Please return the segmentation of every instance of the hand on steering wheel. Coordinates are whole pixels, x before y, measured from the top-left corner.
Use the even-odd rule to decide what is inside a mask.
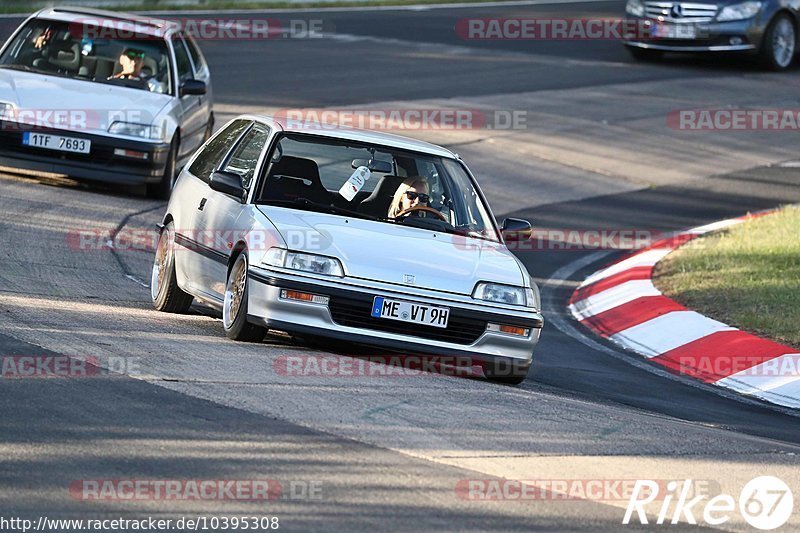
[[[416,211],[433,213],[435,215],[441,220],[445,222],[448,222],[444,215],[437,210],[433,208],[427,206],[417,205],[418,206],[413,206],[400,212],[395,218],[400,218],[408,215]]]

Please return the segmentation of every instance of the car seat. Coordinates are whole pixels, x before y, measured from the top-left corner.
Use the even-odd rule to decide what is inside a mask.
[[[329,192],[322,184],[317,164],[313,160],[284,155],[278,162],[274,163],[265,184],[261,199],[264,201],[285,200],[291,201],[297,198],[305,198],[314,202],[323,203],[329,202],[331,197]]]
[[[380,180],[370,195],[362,201],[359,207],[359,211],[372,216],[381,217],[386,217],[388,213],[391,202],[395,193],[405,178],[404,176],[388,175],[384,175]]]

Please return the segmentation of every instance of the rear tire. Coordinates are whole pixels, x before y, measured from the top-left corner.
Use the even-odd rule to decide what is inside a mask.
[[[171,144],[163,176],[159,182],[155,183],[147,183],[146,190],[147,197],[157,199],[169,199],[175,184],[177,176],[176,162],[178,151],[178,142],[174,139]]]
[[[482,366],[484,375],[488,380],[493,382],[511,385],[518,385],[524,381],[528,375],[531,365],[531,361],[519,361],[503,360],[494,362],[485,362]]]
[[[792,63],[796,49],[797,39],[796,29],[790,17],[786,14],[780,14],[771,21],[764,35],[760,51],[760,61],[763,67],[772,71],[782,71],[787,69]]]
[[[151,277],[151,298],[156,309],[163,312],[174,313],[185,313],[192,304],[193,297],[182,290],[177,284],[175,268],[175,244],[173,223],[169,222],[162,230],[159,236]]]
[[[663,51],[659,50],[648,49],[630,46],[625,46],[633,58],[639,61],[655,61],[659,60],[663,57],[664,53]]]
[[[223,307],[223,325],[226,336],[233,340],[247,342],[259,342],[263,340],[267,332],[266,328],[249,323],[247,319],[249,285],[248,276],[248,260],[246,252],[241,252],[236,258],[228,276]]]

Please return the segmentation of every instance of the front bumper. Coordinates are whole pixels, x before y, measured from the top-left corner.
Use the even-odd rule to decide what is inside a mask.
[[[427,354],[470,357],[477,362],[500,361],[530,362],[543,325],[543,315],[530,309],[510,310],[457,301],[452,297],[431,297],[431,291],[400,291],[384,285],[351,285],[277,273],[252,266],[249,272],[248,320],[267,327],[299,334],[315,335],[383,348],[408,354]],[[447,328],[434,328],[370,317],[369,313],[375,296],[380,296],[450,307],[450,320]],[[296,290],[330,297],[329,304],[322,304],[280,299],[281,289]],[[531,330],[526,337],[485,330],[487,322],[520,326]]]
[[[760,45],[763,36],[764,28],[754,19],[748,19],[740,21],[684,23],[680,24],[694,24],[696,31],[696,38],[692,39],[655,38],[648,35],[626,34],[623,41],[626,46],[638,48],[674,52],[746,52],[756,50]],[[645,29],[651,28],[655,21],[648,19],[628,16],[626,20],[635,21]]]
[[[158,182],[163,177],[170,148],[169,143],[140,141],[48,128],[30,128],[10,122],[0,121],[0,166],[33,171],[67,175],[72,178],[114,183],[136,184]],[[91,140],[90,154],[68,153],[23,145],[22,140],[24,132],[49,134]],[[147,154],[145,159],[133,158],[115,154],[115,149],[134,151]]]

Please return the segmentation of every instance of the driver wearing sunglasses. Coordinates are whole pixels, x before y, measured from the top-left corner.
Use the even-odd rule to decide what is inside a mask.
[[[126,48],[119,57],[118,61],[121,66],[120,72],[109,77],[108,80],[127,80],[132,82],[140,88],[156,92],[161,92],[157,86],[157,82],[143,75],[142,71],[144,64],[145,52],[135,48]]]
[[[396,218],[409,212],[413,212],[416,208],[427,208],[430,201],[429,185],[426,179],[420,176],[414,176],[406,179],[401,183],[394,195],[388,214],[389,218]],[[421,212],[423,209],[416,209]]]

